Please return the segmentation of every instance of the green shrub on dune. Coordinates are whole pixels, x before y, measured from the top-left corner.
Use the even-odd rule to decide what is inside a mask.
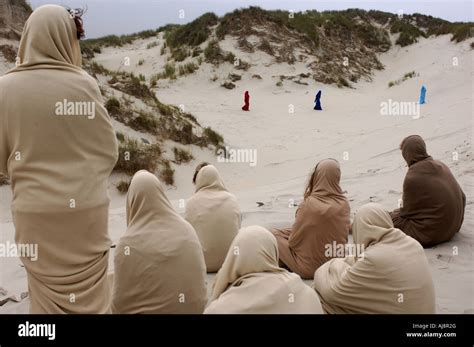
[[[180,47],[184,45],[191,46],[197,46],[207,40],[211,32],[209,27],[217,24],[219,20],[217,16],[213,13],[206,13],[195,20],[189,23],[175,28],[169,32],[166,38],[168,45],[173,48]]]

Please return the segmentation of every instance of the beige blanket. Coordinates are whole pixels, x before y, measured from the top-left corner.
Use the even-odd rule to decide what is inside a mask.
[[[223,183],[216,168],[212,165],[208,165],[201,169],[198,174],[196,180],[196,192],[188,201],[186,207],[185,218],[195,229],[203,249],[206,264],[208,272],[215,272],[219,270],[223,263],[228,250],[231,243],[241,226],[241,214],[239,206],[234,195],[228,192]]]
[[[304,200],[298,208],[292,228],[286,229],[276,229],[272,230],[277,239],[281,263],[305,279],[312,279],[316,269],[331,258],[327,253],[328,246],[334,243],[343,245],[347,243],[350,224],[350,206],[339,185],[341,174],[339,164],[335,160],[327,159],[319,162],[311,179],[311,183]]]
[[[357,259],[349,257],[329,261],[317,270],[314,277],[314,287],[320,296],[324,310],[328,313],[363,313],[394,314],[435,313],[435,293],[429,265],[422,247],[417,241],[394,228],[390,216],[380,205],[372,203],[360,208],[355,217],[353,225],[353,231],[354,243],[365,247],[363,257]]]
[[[142,314],[147,313],[153,314],[202,313],[207,301],[207,292],[205,282],[205,265],[201,247],[193,227],[177,214],[166,196],[159,180],[149,172],[143,170],[136,173],[131,183],[127,197],[127,230],[118,243],[115,255],[115,268],[112,309],[114,313]]]
[[[20,44],[19,53],[19,65],[0,79],[0,172],[6,173],[11,179],[13,195],[12,208],[17,244],[38,244],[38,260],[34,261],[26,257],[21,258],[27,271],[32,313],[102,313],[110,311],[110,296],[106,278],[108,253],[110,244],[107,229],[109,199],[107,193],[107,180],[117,160],[117,144],[115,134],[106,110],[96,81],[81,69],[81,54],[74,21],[64,7],[50,5],[37,8],[27,21]]]
[[[205,314],[275,314],[282,313],[307,314],[322,313],[321,305],[318,297],[301,279],[298,275],[290,273],[278,266],[278,247],[274,236],[265,228],[257,226],[252,226],[240,230],[232,243],[222,267],[216,277],[209,305],[206,309]]]

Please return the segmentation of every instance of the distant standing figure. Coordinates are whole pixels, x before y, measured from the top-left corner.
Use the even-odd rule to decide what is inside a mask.
[[[421,104],[425,104],[426,90],[427,90],[424,84],[421,88],[419,102]]]
[[[320,89],[316,95],[314,103],[315,102],[314,110],[322,110],[321,103],[321,99],[320,101],[322,92]]]
[[[242,110],[245,111],[249,111],[249,108],[250,96],[248,91],[245,91],[244,98],[244,106],[242,106]]]

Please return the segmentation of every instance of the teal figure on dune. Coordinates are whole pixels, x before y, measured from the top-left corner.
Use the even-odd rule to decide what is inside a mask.
[[[316,95],[314,103],[315,102],[314,110],[322,110],[321,103],[321,99],[320,101],[322,92],[320,89]]]
[[[419,102],[419,104],[425,104],[426,92],[427,90],[424,84],[421,88]]]

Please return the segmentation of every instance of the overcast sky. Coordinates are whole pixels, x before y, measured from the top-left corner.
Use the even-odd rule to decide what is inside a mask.
[[[407,14],[416,12],[442,18],[451,21],[474,21],[473,4],[472,0],[451,1],[447,0],[418,0],[404,1],[382,0],[374,1],[334,0],[330,1],[306,0],[29,0],[33,8],[50,3],[65,5],[72,7],[87,7],[88,11],[84,19],[87,38],[93,38],[110,34],[126,34],[148,29],[155,29],[165,24],[174,23],[182,24],[190,21],[206,12],[213,12],[220,16],[237,8],[252,6],[257,6],[267,9],[277,9],[297,11],[311,9],[322,10],[338,10],[350,8],[374,9],[396,13],[400,10]],[[179,18],[180,11],[184,14],[184,18]]]

